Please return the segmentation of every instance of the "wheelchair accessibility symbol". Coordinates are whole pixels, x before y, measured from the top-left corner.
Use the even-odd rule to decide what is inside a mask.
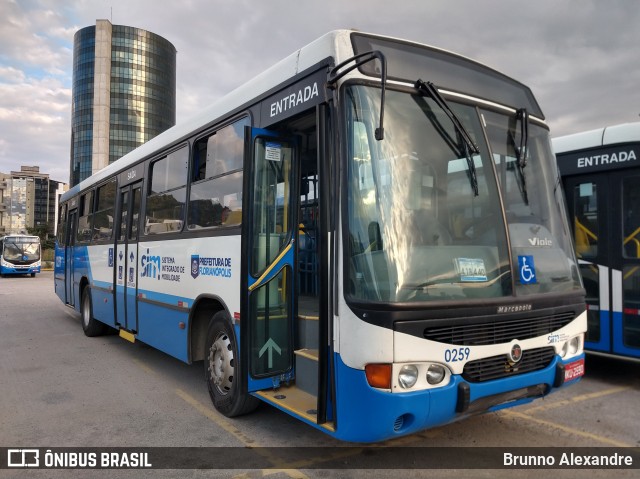
[[[537,283],[536,276],[535,267],[534,263],[533,256],[529,255],[522,256],[518,256],[518,257],[520,284],[533,284]]]

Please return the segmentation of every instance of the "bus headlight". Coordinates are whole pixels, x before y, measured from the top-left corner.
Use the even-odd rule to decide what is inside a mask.
[[[412,393],[418,391],[440,388],[449,384],[452,374],[446,365],[442,364],[429,362],[394,363],[392,366],[391,383],[391,392],[400,393]]]
[[[418,368],[414,365],[404,365],[400,370],[398,377],[398,382],[400,386],[404,389],[408,389],[413,387],[416,383],[418,378]]]
[[[562,358],[575,355],[580,349],[581,345],[581,335],[578,335],[571,338],[563,344],[561,350],[560,354]]]
[[[580,345],[580,337],[578,336],[574,336],[568,343],[568,353],[572,355],[576,353],[579,349]]]
[[[434,385],[441,383],[444,379],[446,375],[446,372],[444,367],[440,365],[436,364],[431,364],[427,370],[426,379],[429,384]]]

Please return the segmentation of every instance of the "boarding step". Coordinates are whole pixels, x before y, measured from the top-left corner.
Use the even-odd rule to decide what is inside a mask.
[[[319,324],[319,317],[314,315],[309,315],[299,314],[297,323],[298,325],[298,349],[317,349],[319,342],[318,336]]]
[[[266,401],[282,409],[292,413],[313,423],[317,424],[317,397],[302,390],[297,385],[283,386],[275,390],[271,390],[259,391],[254,393]],[[335,432],[333,421],[319,425],[329,431]]]
[[[306,348],[294,351],[295,357],[296,384],[298,388],[314,396],[317,396],[318,386],[318,350]]]

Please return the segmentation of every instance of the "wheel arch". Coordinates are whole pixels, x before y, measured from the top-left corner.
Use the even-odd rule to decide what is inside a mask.
[[[88,278],[86,277],[88,276],[82,276],[78,284],[78,295],[76,296],[78,299],[76,302],[78,311],[80,311],[82,306],[82,296],[85,289],[85,288],[90,287],[90,283]]]
[[[188,341],[188,363],[190,364],[195,361],[204,360],[205,341],[210,321],[217,312],[221,311],[225,311],[230,319],[232,317],[226,304],[218,295],[204,294],[197,297],[192,308],[189,322]]]

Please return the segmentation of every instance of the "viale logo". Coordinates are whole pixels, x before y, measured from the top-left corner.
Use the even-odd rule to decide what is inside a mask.
[[[531,246],[537,247],[538,246],[552,246],[553,244],[552,240],[545,238],[541,239],[537,237],[533,237],[535,238],[529,238],[528,240]]]

